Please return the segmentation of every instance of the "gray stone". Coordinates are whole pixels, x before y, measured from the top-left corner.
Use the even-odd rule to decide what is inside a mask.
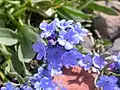
[[[109,16],[105,17],[100,16],[94,19],[93,22],[93,27],[99,31],[101,36],[104,38],[111,39],[109,40],[114,40],[118,37],[120,36],[120,16],[111,16],[107,15]]]
[[[100,55],[106,59],[107,60],[112,60],[114,58],[112,56],[118,53],[119,51],[120,53],[120,38],[116,38],[118,39],[114,40],[113,45],[110,47],[112,48],[110,48],[106,51],[100,54]]]
[[[92,40],[93,36],[92,38],[92,34],[91,36],[84,37],[84,41],[80,43],[82,44],[81,45],[85,46],[84,47],[84,51],[88,52],[92,51],[94,44]]]
[[[113,46],[109,49],[108,48],[108,52],[111,52],[109,53],[114,54],[120,52],[120,38],[118,38],[113,42]]]

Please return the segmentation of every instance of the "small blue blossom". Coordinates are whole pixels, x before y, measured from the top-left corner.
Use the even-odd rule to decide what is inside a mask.
[[[55,45],[57,46],[48,47],[47,50],[47,58],[48,62],[51,62],[56,64],[60,64],[61,62],[61,57],[64,53],[66,50],[64,49],[65,48],[59,45]]]
[[[73,44],[74,45],[79,43],[79,40],[77,36],[76,37],[77,33],[74,29],[70,29],[66,31],[65,30],[61,30],[59,33],[58,43],[63,46],[67,49],[69,50],[73,48]]]
[[[114,76],[100,76],[100,78],[97,82],[96,85],[99,87],[103,88],[103,90],[119,90],[116,84],[117,82],[117,78]]]
[[[85,70],[88,70],[92,67],[93,63],[92,56],[89,54],[85,55],[82,55],[82,57],[78,62],[78,66],[79,64],[82,68],[83,66]]]
[[[59,75],[63,74],[62,73],[62,70],[61,69],[63,65],[62,64],[58,64],[54,62],[53,64],[52,62],[50,63],[49,64],[47,68],[49,70],[50,74],[50,76]]]
[[[60,21],[58,19],[57,27],[58,27],[63,30],[64,30],[72,26],[73,22],[73,20],[69,20],[67,21],[64,19]]]
[[[57,69],[53,68],[51,70],[51,76],[60,75],[62,74],[62,70],[61,69]]]
[[[113,55],[113,60],[117,62],[120,62],[120,51],[117,55]]]
[[[36,41],[35,45],[34,43],[32,47],[34,51],[38,53],[37,56],[37,60],[41,60],[44,56],[44,60],[46,57],[46,48],[44,44],[38,41],[37,43]]]
[[[56,29],[56,19],[54,20],[50,23],[49,24],[46,22],[42,22],[40,25],[40,29],[44,31],[41,33],[41,38],[48,38],[48,37],[52,35],[50,34],[53,34]]]
[[[115,65],[114,69],[115,68],[116,69],[120,69],[120,62],[116,62]]]
[[[46,90],[55,90],[55,89],[57,85],[57,84],[52,81],[52,80],[47,77],[43,77],[43,79],[42,77],[40,81],[35,83],[34,86],[35,90],[43,90],[41,89]]]
[[[63,65],[67,68],[74,66],[78,65],[77,64],[77,59],[80,59],[81,57],[81,53],[79,53],[76,49],[72,49],[72,50],[65,52],[62,57],[62,65]]]
[[[6,82],[8,83],[4,86],[6,87],[2,87],[1,90],[16,90],[14,86],[9,82]]]
[[[93,65],[98,68],[101,69],[108,63],[100,56],[101,55],[95,54],[93,58]]]
[[[77,22],[75,25],[75,31],[77,31],[79,40],[81,41],[85,41],[83,39],[84,36],[87,36],[88,30],[84,28],[81,27],[81,23]]]
[[[29,84],[24,84],[20,86],[20,90],[33,90],[33,88],[29,86],[27,85]]]
[[[50,77],[51,75],[50,71],[46,68],[40,67],[39,66],[38,71],[39,76],[44,77],[42,76]]]

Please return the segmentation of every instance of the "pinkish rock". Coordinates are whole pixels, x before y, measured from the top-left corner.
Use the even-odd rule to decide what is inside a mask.
[[[57,76],[54,77],[54,81],[58,83],[59,83],[68,90],[96,90],[95,86],[94,85],[95,76],[96,78],[97,74],[96,73],[92,73],[85,71],[79,67],[75,67],[73,68],[68,69],[64,68],[63,71],[63,75]]]

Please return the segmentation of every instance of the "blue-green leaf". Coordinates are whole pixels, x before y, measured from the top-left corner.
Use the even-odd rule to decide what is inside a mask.
[[[10,46],[16,44],[18,41],[18,37],[16,33],[10,29],[6,28],[0,28],[0,44],[2,44]]]

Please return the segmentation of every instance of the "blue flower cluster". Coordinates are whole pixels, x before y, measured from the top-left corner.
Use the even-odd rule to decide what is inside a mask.
[[[88,30],[84,28],[82,28],[80,23],[79,22],[75,23],[71,20],[65,21],[67,20],[63,20],[59,21],[59,19],[55,19],[50,23],[42,22],[40,25],[40,29],[44,31],[41,33],[41,38],[45,38],[52,37],[52,35],[56,35],[57,33],[56,41],[61,45],[65,47],[65,49],[68,49],[69,50],[73,48],[75,46],[73,45],[79,44],[80,41],[84,41],[83,38],[85,36],[87,36]]]
[[[57,86],[58,85],[52,82],[52,78],[54,75],[58,75],[62,74],[62,70],[61,69],[63,66],[67,68],[76,66],[77,65],[81,66],[82,67],[86,70],[88,70],[93,67],[91,66],[97,67],[96,70],[101,69],[105,66],[107,62],[97,54],[95,54],[92,58],[92,55],[90,53],[86,55],[80,53],[74,46],[78,44],[82,41],[84,41],[84,36],[87,36],[88,30],[84,28],[82,28],[80,23],[79,22],[75,23],[71,20],[65,21],[67,20],[62,20],[54,19],[53,21],[49,23],[43,22],[40,24],[40,28],[42,31],[40,37],[46,40],[47,42],[47,44],[45,46],[42,42],[38,41],[33,45],[33,49],[37,54],[37,60],[43,60],[45,65],[43,66],[45,67],[41,67],[38,69],[38,73],[34,75],[34,76],[31,80],[36,90],[38,90],[42,88],[44,90],[48,90],[45,88],[52,88],[52,90],[54,90]],[[48,83],[46,84],[43,83]]]
[[[36,52],[37,54],[36,59],[39,60],[43,60],[44,64],[38,68],[37,74],[36,72],[34,75],[35,76],[30,77],[28,81],[29,85],[28,84],[24,84],[18,87],[12,87],[14,86],[10,83],[8,83],[7,82],[6,87],[2,87],[1,90],[57,90],[58,88],[61,90],[67,90],[63,87],[62,87],[60,83],[57,83],[53,82],[53,76],[62,74],[62,67],[67,67],[65,68],[73,67],[77,65],[83,68],[85,69],[83,70],[88,70],[92,69],[93,71],[101,73],[98,71],[100,70],[101,71],[108,63],[100,55],[96,53],[93,55],[90,53],[86,54],[86,55],[79,52],[77,48],[75,48],[75,45],[77,45],[84,41],[84,37],[87,36],[88,32],[88,30],[82,27],[80,23],[78,22],[76,23],[71,20],[65,21],[67,20],[60,20],[56,18],[52,22],[48,23],[47,22],[43,22],[40,24],[40,28],[42,31],[42,33],[40,35],[41,38],[45,39],[46,43],[46,45],[43,43],[39,41],[35,42],[32,47],[35,53]],[[102,90],[120,90],[120,89],[117,83],[119,83],[117,77],[113,76],[109,76],[103,75],[104,76],[100,76],[100,77],[96,84],[99,87],[104,89]],[[118,56],[114,56],[114,62],[117,64],[113,66],[116,67],[118,68],[114,70],[116,70],[120,69],[120,54],[119,52]]]
[[[0,90],[32,90],[34,89],[30,86],[26,84],[24,84],[18,87],[15,87],[14,84],[13,86],[11,82],[7,82],[5,86],[6,87],[1,87]]]
[[[116,82],[117,84],[117,78],[114,76],[109,76],[103,75],[105,76],[101,76],[99,80],[98,80],[96,85],[99,87],[102,87],[103,90],[120,90],[120,89],[117,85]]]

